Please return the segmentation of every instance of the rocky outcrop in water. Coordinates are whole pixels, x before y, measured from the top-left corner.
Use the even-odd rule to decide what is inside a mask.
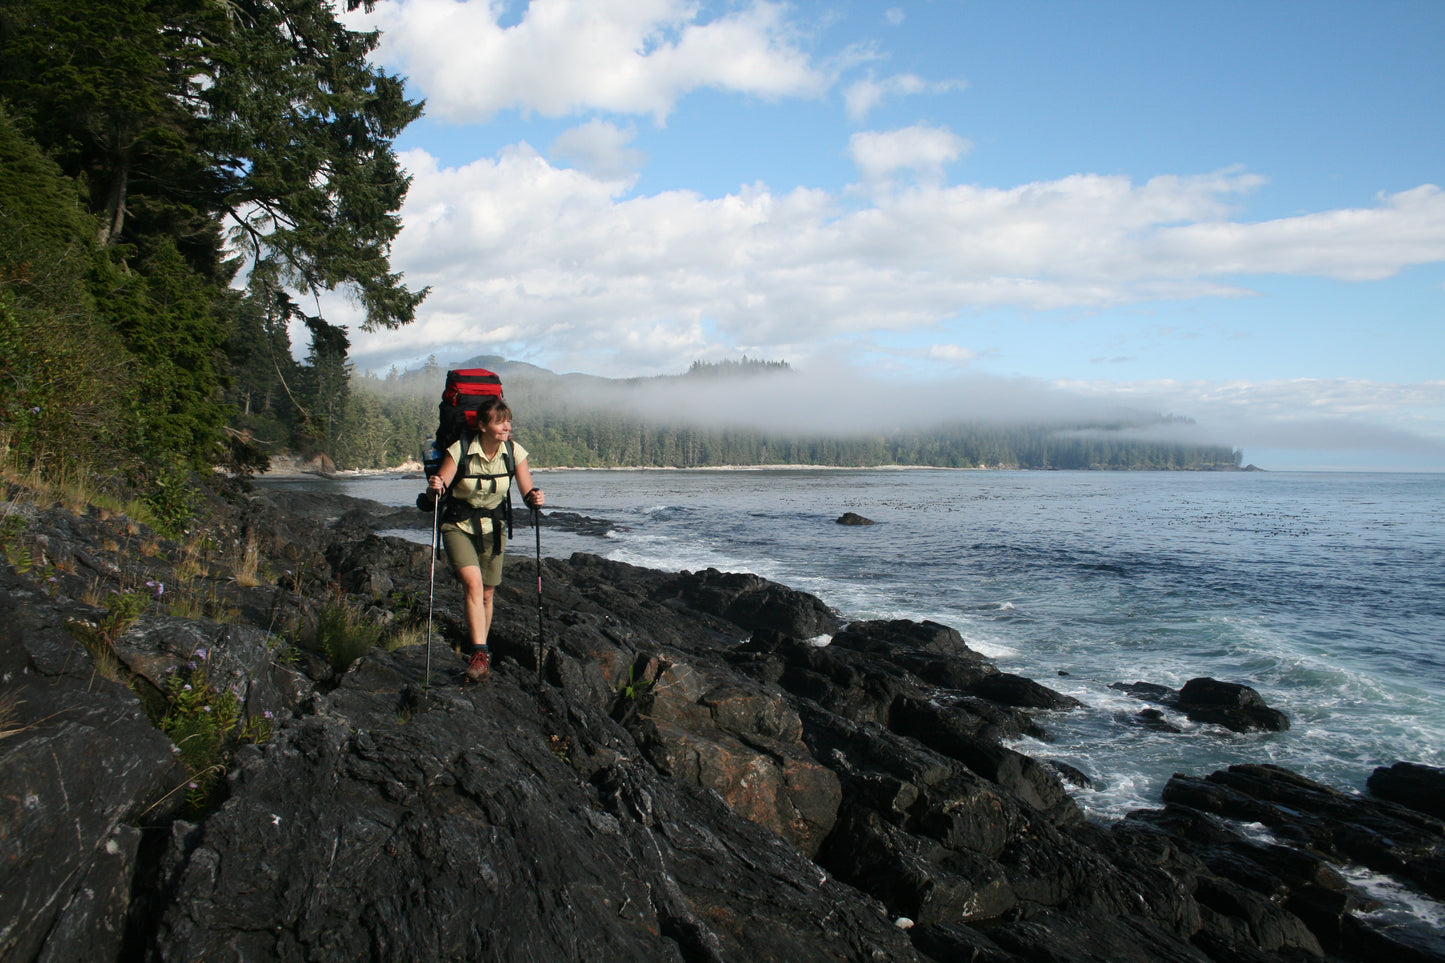
[[[1196,723],[1215,725],[1240,733],[1260,731],[1283,731],[1289,728],[1290,720],[1284,712],[1267,705],[1258,691],[1245,684],[1202,677],[1189,680],[1179,691],[1152,683],[1114,684],[1110,687],[1127,692],[1136,698],[1175,709]],[[1163,720],[1162,713],[1146,710],[1145,720]],[[1157,727],[1173,727],[1165,721]]]
[[[853,512],[849,511],[844,513],[835,520],[836,524],[854,526],[864,526],[876,524],[873,520]]]
[[[907,620],[844,624],[817,599],[747,574],[656,572],[580,554],[567,561],[513,558],[498,594],[492,681],[468,686],[447,641],[461,637],[460,595],[447,576],[437,580],[433,644],[374,650],[347,666],[293,645],[294,629],[339,597],[367,605],[373,618],[398,624],[426,613],[429,548],[371,533],[381,515],[367,504],[231,493],[211,506],[211,545],[256,546],[271,566],[257,578],[220,559],[187,578],[188,547],[159,539],[125,519],[37,506],[16,492],[7,511],[25,522],[8,536],[0,583],[12,612],[0,625],[6,720],[0,745],[1,957],[7,960],[715,960],[1232,961],[1445,959],[1440,934],[1380,917],[1357,881],[1364,870],[1440,900],[1445,827],[1409,790],[1387,788],[1376,799],[1339,792],[1269,765],[1172,779],[1158,808],[1106,825],[1085,819],[1052,763],[1008,746],[1047,738],[1051,718],[1078,704],[1041,684],[999,671],[949,626]],[[200,672],[265,738],[237,747],[211,797],[198,806],[175,744],[151,724],[177,683]],[[222,618],[167,613],[160,601],[189,579]],[[153,594],[134,621],[114,622],[110,590]]]

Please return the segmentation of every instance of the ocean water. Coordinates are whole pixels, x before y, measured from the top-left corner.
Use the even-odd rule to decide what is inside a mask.
[[[1093,778],[1093,789],[1070,789],[1086,812],[1105,819],[1160,805],[1160,791],[1174,772],[1201,776],[1235,763],[1278,763],[1341,790],[1362,790],[1374,767],[1405,761],[1445,766],[1445,475],[1286,473],[1153,473],[762,469],[663,471],[538,471],[550,508],[609,521],[605,537],[543,530],[543,554],[563,558],[578,550],[656,569],[750,571],[817,595],[848,619],[891,618],[932,619],[952,626],[1003,670],[1021,674],[1082,700],[1086,708],[1045,718],[1052,742],[1021,742],[1019,751],[1072,764]],[[1197,675],[1247,683],[1293,720],[1286,733],[1236,734],[1170,717],[1183,733],[1164,733],[1140,726],[1134,717],[1144,704],[1108,687],[1140,680],[1177,687]],[[303,483],[404,506],[422,487],[418,475]],[[873,526],[842,526],[834,520],[847,510],[873,519]]]

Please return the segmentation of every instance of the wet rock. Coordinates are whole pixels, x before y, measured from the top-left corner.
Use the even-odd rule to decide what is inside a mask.
[[[835,520],[838,525],[863,526],[875,524],[873,520],[867,518],[850,511],[846,512]]]
[[[942,656],[974,665],[988,665],[985,657],[970,648],[957,629],[930,621],[917,622],[910,620],[890,620],[860,621],[850,623],[833,637],[831,645],[868,654],[879,654],[891,659],[918,654]],[[995,671],[990,664],[989,670]]]
[[[1246,822],[1258,822],[1268,827],[1280,838],[1342,862],[1351,862],[1406,879],[1437,900],[1445,897],[1445,822],[1393,803],[1345,794],[1279,767],[1262,765],[1239,765],[1201,779],[1177,775],[1164,787],[1164,801]]]
[[[1180,727],[1170,722],[1165,713],[1156,708],[1145,708],[1136,714],[1135,719],[1145,727],[1157,731],[1177,734],[1183,731]]]
[[[1218,724],[1237,732],[1262,731],[1282,731],[1289,728],[1290,722],[1285,713],[1266,705],[1259,693],[1248,685],[1220,681],[1208,678],[1196,678],[1188,681],[1179,692],[1177,700],[1178,708],[1195,721]]]
[[[1160,704],[1172,704],[1177,697],[1177,691],[1166,686],[1145,682],[1113,683],[1109,685],[1110,689],[1121,691],[1141,700]]]
[[[1024,677],[1009,673],[996,673],[982,679],[967,688],[970,693],[997,704],[1017,707],[1060,711],[1081,707],[1082,703],[1075,698],[1065,695]]]
[[[840,623],[837,615],[815,597],[785,587],[750,574],[720,572],[714,568],[698,573],[684,573],[670,580],[665,591],[690,608],[725,619],[747,630],[769,629],[801,639],[806,639],[833,633]]]
[[[1237,732],[1266,731],[1283,731],[1289,728],[1290,720],[1284,712],[1268,706],[1256,690],[1247,685],[1203,677],[1190,680],[1180,691],[1148,682],[1112,683],[1109,688],[1127,693],[1135,698],[1178,710],[1195,722],[1219,725]],[[1164,714],[1156,712],[1140,713],[1141,720],[1164,729],[1166,724]]]
[[[1398,762],[1389,767],[1380,767],[1374,770],[1367,782],[1368,789],[1376,796],[1439,819],[1445,819],[1445,769],[1404,762]]]
[[[1096,788],[1095,781],[1079,768],[1061,760],[1053,759],[1042,760],[1048,767],[1052,769],[1061,780],[1077,787],[1088,789]]]

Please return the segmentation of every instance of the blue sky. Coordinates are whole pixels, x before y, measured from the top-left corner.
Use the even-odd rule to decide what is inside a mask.
[[[682,372],[695,359],[787,359],[813,396],[772,399],[797,412],[832,405],[841,378],[892,405],[895,422],[1008,410],[1066,414],[1118,403],[1194,417],[1198,438],[1236,445],[1264,468],[1445,469],[1445,4],[1435,0],[1190,2],[696,2],[679,0],[384,0],[350,25],[383,31],[376,57],[428,110],[396,143],[414,179],[392,261],[411,283],[433,287],[416,323],[399,332],[352,333],[355,361],[370,370],[493,353],[554,369],[617,377]],[[327,311],[344,321],[355,309],[339,302]]]

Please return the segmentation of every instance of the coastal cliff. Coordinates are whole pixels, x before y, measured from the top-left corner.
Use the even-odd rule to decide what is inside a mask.
[[[469,686],[449,645],[463,634],[459,590],[425,545],[374,534],[419,518],[353,499],[217,488],[202,526],[177,543],[119,514],[65,509],[11,488],[0,582],[10,612],[0,625],[0,786],[0,958],[7,960],[731,960],[1110,961],[1445,960],[1445,938],[1383,915],[1359,881],[1365,873],[1424,900],[1445,900],[1442,773],[1406,763],[1374,774],[1369,797],[1344,793],[1267,764],[1174,777],[1156,808],[1107,825],[1086,820],[1065,787],[1083,774],[1008,747],[1027,735],[1046,749],[1050,717],[1077,704],[1039,683],[1000,671],[948,626],[916,621],[844,623],[818,599],[746,573],[650,571],[585,554],[536,564],[522,528],[497,599],[492,680]],[[1289,724],[1242,685],[1199,680],[1177,693],[1120,679],[1135,694],[1241,730]],[[368,630],[376,643],[352,659],[345,645]],[[358,618],[327,636],[342,611]],[[555,513],[548,524],[593,524]]]

